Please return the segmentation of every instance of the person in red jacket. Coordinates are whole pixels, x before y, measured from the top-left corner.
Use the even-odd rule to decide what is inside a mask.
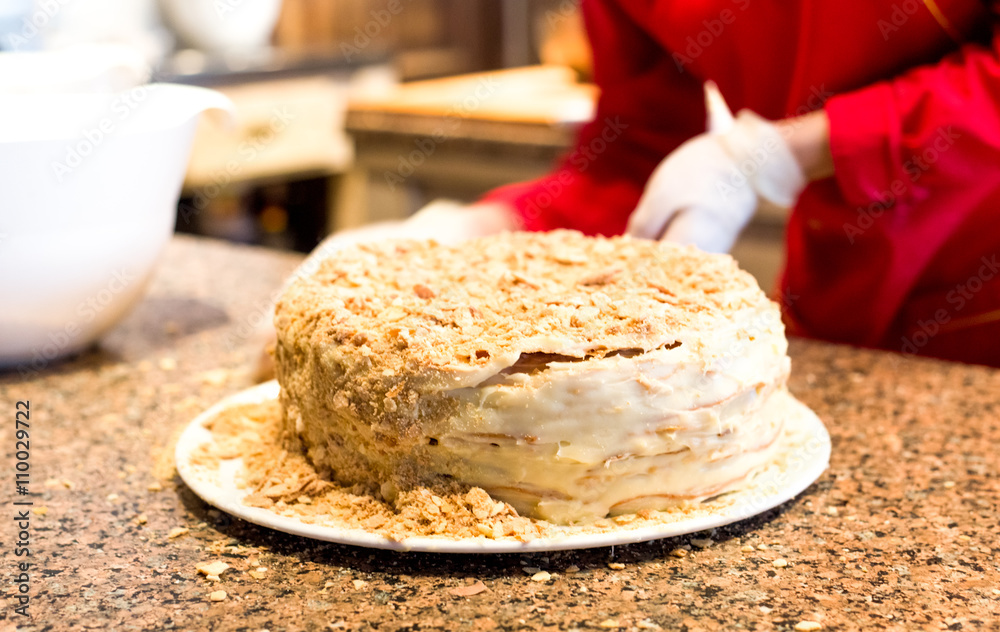
[[[693,243],[709,250],[726,251],[762,199],[790,208],[785,265],[778,297],[792,334],[1000,367],[1000,34],[995,30],[1000,2],[982,3],[971,0],[798,0],[583,0],[582,7],[594,58],[593,76],[601,91],[595,119],[581,130],[574,149],[544,178],[495,190],[474,206],[460,211],[431,207],[406,222],[406,234],[450,240],[513,228],[544,230],[565,227],[603,236],[624,233]],[[729,103],[743,111],[722,130],[707,131],[703,83],[714,80]],[[331,245],[396,233],[378,227],[332,238]]]
[[[787,255],[779,295],[791,333],[836,341],[1000,366],[1000,38],[995,30],[997,4],[960,0],[846,0],[842,2],[754,0],[583,0],[582,8],[594,52],[594,79],[602,90],[595,119],[581,131],[575,147],[552,173],[542,179],[495,190],[484,200],[514,209],[521,226],[534,231],[568,226],[590,234],[632,234],[680,240],[725,251],[761,197],[792,206],[787,232]],[[732,106],[750,111],[737,116],[736,135],[706,133],[702,83],[712,79]]]

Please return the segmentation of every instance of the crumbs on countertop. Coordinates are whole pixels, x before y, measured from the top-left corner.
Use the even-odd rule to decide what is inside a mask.
[[[169,539],[175,539],[179,537],[183,536],[189,533],[191,529],[184,527],[175,527],[168,532],[167,537]]]

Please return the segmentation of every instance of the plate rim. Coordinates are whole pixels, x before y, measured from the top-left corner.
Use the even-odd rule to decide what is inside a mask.
[[[253,524],[292,535],[339,544],[403,552],[478,554],[523,553],[594,548],[629,544],[690,534],[735,523],[765,512],[793,499],[815,482],[828,467],[832,446],[827,428],[815,413],[786,390],[776,392],[775,396],[787,396],[788,404],[798,408],[795,418],[801,421],[800,431],[819,442],[810,458],[798,461],[803,467],[771,494],[758,497],[749,510],[720,512],[656,525],[620,529],[596,533],[571,533],[522,541],[514,539],[494,540],[483,537],[457,539],[444,536],[415,536],[397,540],[365,530],[310,524],[293,517],[279,515],[267,509],[244,505],[240,502],[249,492],[234,486],[227,489],[197,475],[204,470],[193,465],[189,457],[196,447],[211,439],[211,434],[203,424],[233,406],[264,402],[279,397],[280,387],[274,379],[227,396],[202,412],[189,422],[177,440],[174,453],[177,472],[186,485],[202,500],[212,506]],[[786,458],[782,463],[769,465],[758,477],[779,471],[791,461]],[[234,470],[241,465],[241,458],[222,461],[218,469],[228,468]],[[752,492],[759,487],[755,486],[735,493]]]

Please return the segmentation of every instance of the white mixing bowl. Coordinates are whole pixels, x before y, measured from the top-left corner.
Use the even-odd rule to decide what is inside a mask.
[[[159,0],[162,15],[169,26],[185,43],[203,51],[219,53],[244,52],[253,51],[268,45],[272,33],[280,16],[281,0]]]
[[[27,372],[42,370],[53,360],[87,347],[120,320],[139,299],[160,252],[172,234],[176,208],[199,112],[211,108],[233,109],[225,96],[205,88],[153,83],[114,94],[35,94],[5,95],[0,101],[0,366]]]

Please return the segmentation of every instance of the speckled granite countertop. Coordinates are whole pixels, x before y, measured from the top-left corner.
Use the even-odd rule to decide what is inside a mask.
[[[210,509],[173,476],[170,455],[175,434],[207,405],[250,384],[249,369],[260,345],[251,335],[277,285],[299,260],[295,256],[178,236],[170,245],[144,303],[95,350],[33,376],[0,375],[7,488],[13,492],[14,401],[31,401],[32,562],[29,619],[16,615],[9,599],[0,617],[0,629],[231,630],[389,630],[754,629],[826,629],[979,629],[997,625],[1000,608],[1000,525],[998,469],[1000,371],[794,340],[792,391],[824,419],[833,437],[832,467],[799,498],[753,519],[709,533],[614,548],[531,555],[465,556],[390,553],[323,543],[268,531]],[[3,579],[9,597],[15,576],[14,521],[3,519]],[[215,584],[198,574],[195,564],[221,559],[231,566]],[[478,583],[486,589],[467,597],[459,589]],[[531,579],[536,568],[550,573],[546,582]],[[225,590],[223,601],[210,601],[211,592]]]

